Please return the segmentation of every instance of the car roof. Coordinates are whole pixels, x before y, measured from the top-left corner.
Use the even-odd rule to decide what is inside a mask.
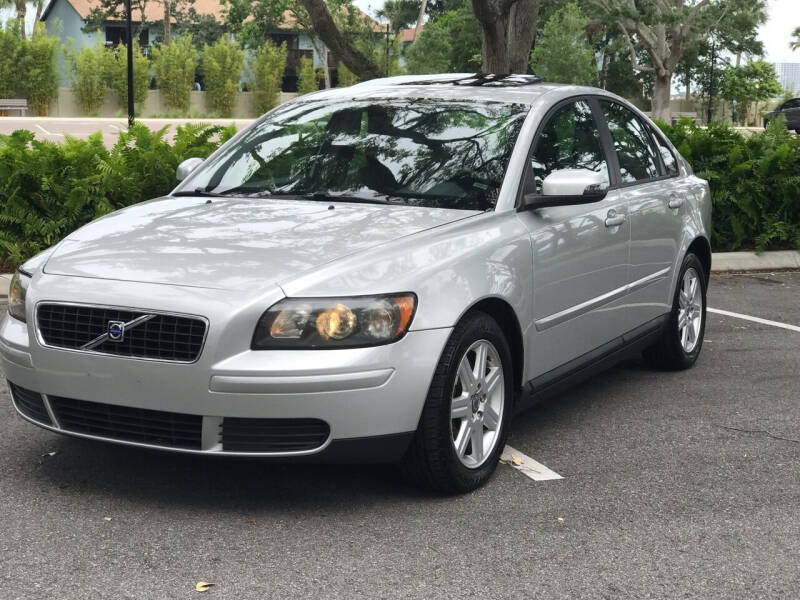
[[[534,75],[487,75],[471,73],[448,73],[429,75],[405,75],[371,80],[348,87],[325,90],[309,95],[308,99],[320,99],[341,100],[352,99],[425,98],[445,100],[476,100],[524,104],[531,105],[545,94],[559,89],[566,95],[586,93],[595,94],[608,94],[602,89],[561,84],[546,83]]]

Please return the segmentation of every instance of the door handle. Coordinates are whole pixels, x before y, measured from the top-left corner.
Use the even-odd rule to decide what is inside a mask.
[[[624,214],[619,214],[613,209],[608,211],[607,216],[604,222],[605,226],[610,228],[612,227],[616,227],[624,223],[626,218]]]
[[[674,195],[669,198],[668,204],[669,209],[677,209],[681,207],[684,202],[684,198]]]

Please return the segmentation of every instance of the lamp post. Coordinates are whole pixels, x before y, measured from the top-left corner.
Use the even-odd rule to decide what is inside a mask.
[[[134,123],[134,97],[133,64],[133,49],[131,11],[131,0],[125,0],[126,25],[127,37],[126,53],[127,55],[127,78],[128,110],[128,128],[132,127]]]
[[[710,125],[713,117],[714,80],[716,61],[716,41],[712,39],[711,55],[710,72],[709,93],[707,112],[707,124]]]

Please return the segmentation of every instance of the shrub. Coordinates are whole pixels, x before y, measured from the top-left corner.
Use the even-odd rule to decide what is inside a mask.
[[[244,60],[244,53],[238,45],[229,38],[225,37],[220,39],[212,45],[205,45],[203,50],[202,65],[207,91],[207,96],[211,110],[223,117],[229,117],[233,114]]]
[[[301,57],[300,64],[297,91],[299,95],[303,95],[318,91],[319,87],[318,74],[316,69],[314,68],[312,59],[308,57]]]
[[[190,34],[174,39],[169,45],[153,47],[152,53],[157,82],[168,109],[176,109],[185,114],[189,109],[191,92],[194,84],[195,72],[198,62],[198,54],[192,44],[192,38]]]
[[[23,71],[18,67],[24,51],[24,37],[21,33],[20,22],[15,20],[11,20],[0,26],[0,98],[15,98],[21,92],[23,85]]]
[[[706,129],[699,128],[686,119],[674,126],[658,123],[694,170],[697,175],[709,181],[714,208],[712,244],[716,250],[734,250],[740,248],[754,248],[758,251],[790,247],[800,248],[800,137],[791,135],[787,130],[785,118],[782,116],[773,120],[765,131],[745,137],[730,127],[720,124],[713,124]]]
[[[358,77],[354,74],[340,61],[338,65],[337,73],[338,83],[337,82],[338,87],[345,87],[353,85],[359,82]]]
[[[99,34],[93,46],[84,46],[78,49],[73,39],[68,39],[68,45],[64,47],[64,51],[68,66],[73,89],[80,105],[86,114],[90,115],[97,112],[104,102],[106,89],[106,79],[104,68],[106,64],[105,57],[106,49],[100,41]]]
[[[106,149],[99,133],[85,140],[68,137],[61,143],[35,140],[32,131],[17,131],[8,136],[0,135],[0,265],[11,267],[59,241],[64,236],[90,221],[119,208],[168,193],[175,185],[175,169],[182,160],[194,156],[206,157],[235,132],[235,128],[207,127],[192,125],[178,127],[172,143],[165,138],[166,128],[153,133],[141,124],[136,124],[128,131],[122,133],[112,150]]]
[[[119,44],[116,49],[107,49],[104,58],[104,73],[107,86],[113,91],[121,107],[127,107],[128,98],[127,79],[127,47],[123,44]],[[133,56],[134,102],[139,105],[145,101],[149,87],[151,74],[149,60],[141,51],[138,41],[134,41]]]
[[[47,36],[43,22],[36,25],[31,41],[25,41],[25,52],[19,68],[24,75],[24,91],[30,107],[38,115],[46,116],[49,112],[49,105],[58,95],[59,82],[56,61],[58,49],[58,38]]]
[[[255,95],[255,106],[258,113],[264,113],[278,105],[280,97],[282,79],[286,64],[287,52],[285,44],[277,46],[270,42],[266,42],[256,51],[251,60],[249,81]]]

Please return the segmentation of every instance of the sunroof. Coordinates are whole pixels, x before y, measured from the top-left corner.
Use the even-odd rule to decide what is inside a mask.
[[[543,80],[536,75],[516,74],[501,75],[495,74],[483,74],[477,73],[466,77],[461,76],[450,79],[443,79],[412,81],[407,81],[402,85],[452,85],[482,87],[519,87],[539,83]]]

